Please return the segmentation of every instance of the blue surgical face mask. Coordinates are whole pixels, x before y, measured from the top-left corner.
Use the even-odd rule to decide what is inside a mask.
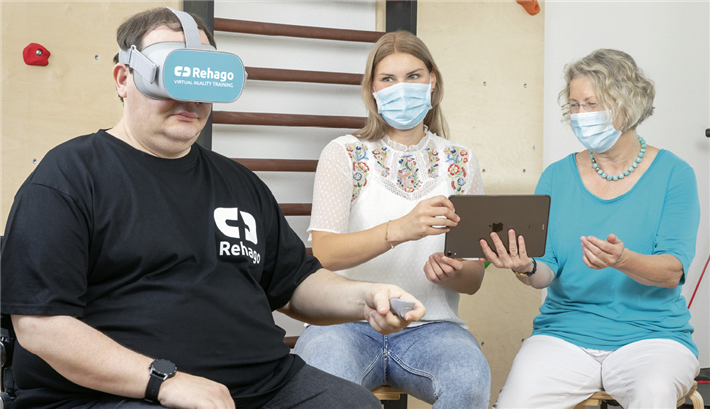
[[[611,116],[613,111],[608,110],[602,111],[579,113],[570,115],[572,128],[575,135],[584,147],[592,151],[602,153],[610,149],[616,142],[622,133],[614,128]]]
[[[373,93],[375,99],[378,107],[378,111],[387,124],[397,129],[404,130],[413,128],[421,122],[432,107],[431,102],[431,82],[428,84],[401,82]]]

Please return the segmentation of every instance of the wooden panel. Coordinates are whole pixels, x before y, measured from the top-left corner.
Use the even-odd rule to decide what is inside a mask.
[[[489,194],[513,194],[532,193],[542,170],[542,147],[544,36],[545,4],[541,2],[541,13],[532,17],[513,0],[508,1],[442,2],[418,2],[418,35],[429,47],[445,80],[444,112],[451,128],[451,139],[471,148],[485,172],[483,176],[484,190]],[[510,270],[500,270],[489,265],[481,290],[472,296],[461,295],[459,314],[467,322],[488,360],[492,373],[491,406],[495,401],[523,339],[531,335],[533,320],[541,303],[541,292],[520,283]],[[425,404],[418,406],[411,404],[410,409],[432,407]]]
[[[269,171],[292,172],[315,172],[318,161],[316,160],[299,160],[277,159],[258,159],[236,158],[232,159],[240,163],[252,171]]]
[[[220,31],[277,36],[284,36],[320,39],[374,43],[385,33],[369,31],[338,29],[306,26],[279,24],[219,18],[215,18],[214,23],[215,31]]]
[[[213,114],[213,124],[251,125],[282,126],[305,127],[318,127],[333,128],[356,129],[362,128],[365,124],[365,118],[356,117],[340,116],[309,115],[291,114],[254,113],[243,112],[214,111]]]
[[[121,117],[123,107],[116,94],[112,78],[113,56],[117,53],[116,30],[126,17],[149,8],[165,6],[181,9],[181,1],[92,1],[60,2],[48,1],[2,2],[1,24],[2,36],[2,161],[2,199],[0,207],[3,230],[16,191],[49,149],[69,139],[115,125]],[[22,49],[32,41],[46,47],[51,53],[47,67],[25,65],[22,58]]]
[[[259,80],[274,81],[297,82],[324,83],[331,84],[361,85],[363,74],[357,74],[330,72],[294,70],[252,67],[251,67],[244,68],[248,74],[248,80]]]

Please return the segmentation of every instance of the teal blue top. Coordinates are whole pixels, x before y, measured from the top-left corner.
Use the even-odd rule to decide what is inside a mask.
[[[589,192],[583,184],[573,154],[551,165],[542,173],[535,193],[551,195],[551,204],[546,254],[536,260],[549,266],[556,275],[549,287],[547,296],[534,323],[533,335],[547,335],[557,337],[584,348],[604,350],[614,350],[633,342],[653,338],[673,339],[688,347],[697,357],[698,351],[691,337],[693,330],[689,323],[690,314],[685,299],[681,294],[681,286],[695,253],[700,210],[695,173],[687,163],[669,151],[660,150],[655,159],[631,190],[614,199],[603,200]],[[603,240],[612,233],[622,240],[626,248],[640,254],[670,254],[682,263],[684,273],[679,285],[672,289],[640,284],[618,270],[611,268],[596,270],[588,268],[582,260],[581,236],[594,236]]]

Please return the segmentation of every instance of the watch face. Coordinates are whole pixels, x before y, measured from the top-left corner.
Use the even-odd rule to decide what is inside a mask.
[[[177,369],[175,365],[170,361],[163,359],[157,359],[152,362],[151,369],[154,371],[164,376],[168,376],[169,377],[174,375]]]

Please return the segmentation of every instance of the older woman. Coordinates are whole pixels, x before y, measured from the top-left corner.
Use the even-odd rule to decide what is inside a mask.
[[[625,408],[671,408],[689,389],[699,367],[685,300],[681,295],[681,286],[694,255],[699,221],[699,204],[695,174],[690,166],[671,152],[648,145],[635,129],[653,112],[654,87],[627,53],[603,48],[566,67],[566,88],[560,93],[565,119],[586,150],[572,154],[548,167],[543,173],[536,189],[536,194],[548,194],[552,197],[546,254],[534,260],[526,255],[524,238],[509,230],[510,247],[506,250],[496,233],[492,234],[495,250],[481,240],[486,257],[498,267],[512,269],[522,283],[537,288],[548,288],[547,296],[534,323],[533,334],[521,347],[496,404],[497,408],[571,408],[602,387]]]

